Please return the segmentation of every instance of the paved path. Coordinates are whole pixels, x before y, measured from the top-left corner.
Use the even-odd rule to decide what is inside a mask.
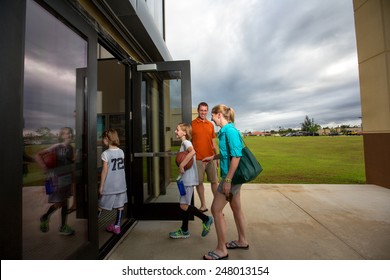
[[[243,186],[242,201],[247,221],[247,234],[250,245],[250,250],[234,250],[229,253],[230,259],[257,260],[390,260],[390,189],[372,185],[271,185],[252,184]],[[159,260],[200,260],[204,254],[215,248],[216,238],[214,226],[206,238],[200,237],[201,227],[200,220],[190,221],[191,238],[182,240],[173,240],[168,238],[168,232],[175,230],[181,225],[181,221],[139,221],[108,256],[107,259],[118,260],[154,259]],[[228,229],[228,240],[236,239],[236,232],[234,222],[230,208],[227,206],[224,211]],[[211,196],[210,185],[206,185],[206,196],[208,200],[208,205],[211,205]],[[195,205],[200,206],[196,196]]]

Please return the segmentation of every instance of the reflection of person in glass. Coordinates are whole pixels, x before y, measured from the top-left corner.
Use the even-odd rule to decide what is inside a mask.
[[[48,202],[52,204],[47,211],[47,212],[40,217],[40,230],[43,232],[49,232],[49,222],[51,214],[58,209],[61,209],[61,225],[59,230],[59,234],[64,235],[72,235],[76,232],[71,227],[67,225],[68,205],[68,200],[71,195],[73,180],[74,158],[74,150],[71,144],[73,137],[73,131],[70,127],[65,127],[60,130],[59,137],[59,143],[37,153],[35,157],[36,161],[44,170],[47,177],[46,184],[50,184],[53,190],[48,193]]]

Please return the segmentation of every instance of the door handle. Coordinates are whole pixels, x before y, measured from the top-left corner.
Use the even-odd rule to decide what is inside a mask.
[[[167,157],[176,156],[177,152],[157,152],[156,151],[155,156],[160,157]]]
[[[176,156],[177,152],[145,152],[143,153],[134,153],[134,157],[167,157]]]
[[[154,153],[152,152],[146,152],[144,153],[134,153],[134,157],[153,157],[154,155]]]

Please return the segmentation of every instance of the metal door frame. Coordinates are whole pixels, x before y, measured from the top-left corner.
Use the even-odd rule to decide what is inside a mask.
[[[181,98],[182,118],[183,122],[191,123],[192,118],[191,84],[190,61],[174,61],[160,62],[132,67],[132,123],[133,123],[131,135],[132,140],[131,165],[132,175],[130,179],[132,183],[131,195],[134,217],[139,220],[181,220],[181,214],[178,207],[178,202],[152,203],[143,203],[143,164],[142,159],[137,152],[142,150],[142,136],[141,103],[141,95],[142,73],[152,73],[158,77],[160,72],[176,71],[180,71],[181,75]],[[143,156],[164,158],[173,154],[165,153],[155,152]],[[165,140],[161,139],[160,143]]]

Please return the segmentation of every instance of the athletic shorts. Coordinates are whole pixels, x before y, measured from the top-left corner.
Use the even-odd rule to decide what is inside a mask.
[[[184,196],[180,196],[180,198],[179,203],[181,204],[190,205],[191,203],[192,195],[193,197],[194,187],[192,186],[184,186],[186,193]]]
[[[207,174],[207,178],[208,182],[212,183],[216,183],[218,182],[218,178],[216,161],[214,160],[210,161],[206,164],[201,160],[197,160],[196,162],[198,171],[198,175],[199,183],[200,184],[204,182],[204,177],[205,173]]]
[[[48,195],[48,202],[51,203],[55,203],[62,202],[67,199],[71,196],[72,182],[72,176],[69,172],[65,174],[53,174],[50,176],[54,185],[55,186],[54,191],[52,194]]]
[[[128,201],[126,192],[121,193],[117,194],[102,195],[100,199],[98,204],[99,208],[106,210],[110,210],[120,208],[122,208]]]

